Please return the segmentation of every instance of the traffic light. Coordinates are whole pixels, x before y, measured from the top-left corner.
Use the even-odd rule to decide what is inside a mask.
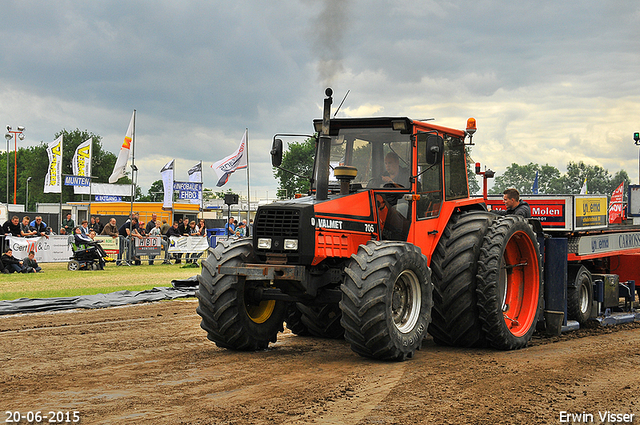
[[[635,132],[637,133],[634,133],[634,139],[637,145],[640,140],[640,134],[639,132]]]

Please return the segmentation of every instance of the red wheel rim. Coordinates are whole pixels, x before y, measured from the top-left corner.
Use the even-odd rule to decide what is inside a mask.
[[[540,279],[536,249],[528,234],[522,231],[517,231],[510,237],[505,249],[500,270],[499,288],[502,301],[502,309],[506,326],[515,337],[519,337],[525,335],[534,323],[537,314],[540,291]]]

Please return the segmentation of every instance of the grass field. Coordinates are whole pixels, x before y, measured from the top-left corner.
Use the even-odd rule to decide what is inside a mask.
[[[0,274],[0,300],[11,300],[21,298],[40,298],[63,297],[108,293],[125,289],[135,291],[150,289],[154,287],[171,286],[171,280],[187,278],[199,274],[200,268],[181,268],[182,265],[163,265],[156,261],[156,265],[124,266],[117,266],[113,263],[108,263],[103,271],[78,271],[72,272],[67,270],[67,263],[48,263],[40,264],[45,273],[13,274]]]

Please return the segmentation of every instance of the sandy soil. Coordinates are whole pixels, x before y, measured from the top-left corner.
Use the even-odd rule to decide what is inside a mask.
[[[640,323],[605,329],[589,329],[555,338],[536,337],[529,348],[505,353],[487,349],[460,349],[439,347],[428,339],[413,360],[401,363],[385,363],[368,360],[354,354],[345,341],[298,337],[287,331],[266,351],[244,354],[216,347],[200,328],[194,299],[97,310],[0,317],[0,404],[3,423],[9,418],[8,411],[30,412],[77,411],[83,424],[300,424],[562,424],[562,412],[593,415],[593,423],[601,423],[599,412],[633,415],[633,423],[640,424]]]

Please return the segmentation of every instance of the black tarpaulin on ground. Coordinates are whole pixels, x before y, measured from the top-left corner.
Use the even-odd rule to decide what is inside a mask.
[[[31,299],[25,298],[0,302],[0,315],[74,309],[93,309],[164,300],[170,300],[178,298],[194,296],[197,289],[197,279],[195,276],[188,279],[172,281],[173,287],[157,287],[150,290],[140,291],[130,291],[126,290],[105,294],[69,297]]]

